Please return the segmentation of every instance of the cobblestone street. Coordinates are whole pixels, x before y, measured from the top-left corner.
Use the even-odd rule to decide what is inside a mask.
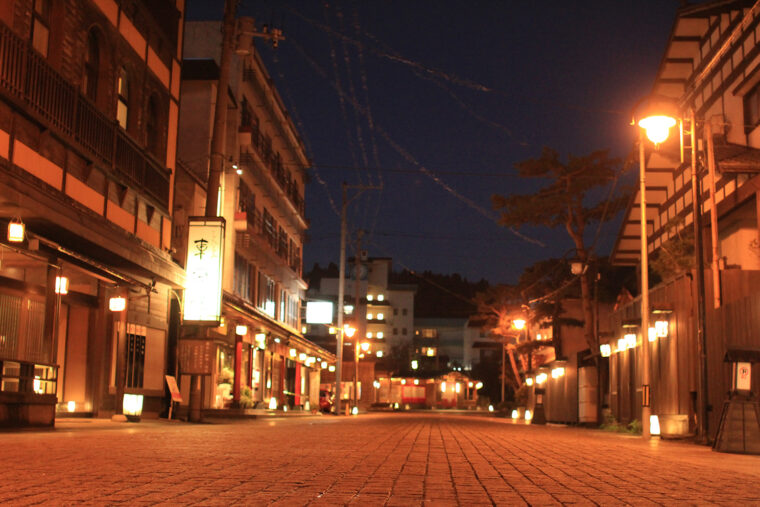
[[[522,505],[583,504],[587,505],[716,504],[735,505],[760,504],[760,457],[716,453],[694,444],[653,440],[648,444],[635,437],[574,428],[525,426],[485,417],[426,414],[375,414],[349,418],[321,417],[298,417],[192,425],[183,422],[145,421],[135,424],[88,420],[59,422],[55,431],[2,432],[3,466],[0,472],[0,502],[13,505],[80,503],[146,505],[156,504],[397,505]]]

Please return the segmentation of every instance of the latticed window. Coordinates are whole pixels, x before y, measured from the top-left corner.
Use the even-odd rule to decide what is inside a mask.
[[[98,39],[95,29],[89,31],[87,41],[87,46],[85,54],[84,71],[82,86],[82,91],[86,97],[94,102],[97,100],[97,95],[100,55],[100,51]]]
[[[31,39],[33,48],[47,58],[49,45],[50,22],[51,0],[35,0],[34,5],[32,26]]]
[[[129,77],[126,69],[122,67],[119,74],[117,86],[117,121],[122,128],[126,130],[128,123],[129,99]]]
[[[758,84],[748,93],[744,97],[745,128],[745,132],[749,133],[760,124],[760,84]]]

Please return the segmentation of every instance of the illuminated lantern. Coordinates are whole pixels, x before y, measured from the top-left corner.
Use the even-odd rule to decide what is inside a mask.
[[[14,218],[9,222],[8,229],[8,233],[7,237],[9,242],[22,242],[24,239],[25,227],[22,221],[18,218]]]
[[[109,310],[113,312],[120,312],[125,310],[126,306],[126,298],[120,296],[115,297],[111,297],[109,300]]]
[[[62,276],[57,276],[55,280],[55,293],[57,294],[64,295],[68,294],[69,278]]]

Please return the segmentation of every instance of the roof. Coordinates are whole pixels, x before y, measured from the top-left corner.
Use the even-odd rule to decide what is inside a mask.
[[[717,170],[724,173],[745,173],[756,174],[760,173],[760,149],[755,148],[748,146],[738,145],[729,143],[721,144],[716,143],[714,148]]]

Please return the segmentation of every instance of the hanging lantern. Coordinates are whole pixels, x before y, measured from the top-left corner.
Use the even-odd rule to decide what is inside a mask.
[[[8,225],[8,233],[7,237],[9,242],[21,242],[24,240],[25,230],[25,226],[20,218],[13,218]]]
[[[115,297],[111,297],[109,300],[109,310],[113,312],[120,312],[125,310],[126,306],[126,298],[120,296]]]
[[[60,295],[64,295],[68,294],[69,279],[64,276],[56,276],[55,283],[55,293]]]

